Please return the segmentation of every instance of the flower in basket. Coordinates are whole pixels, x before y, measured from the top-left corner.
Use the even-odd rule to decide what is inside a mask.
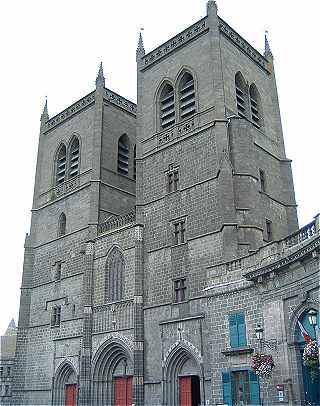
[[[252,358],[252,368],[253,370],[258,376],[263,377],[270,377],[272,372],[272,370],[275,365],[272,356],[267,354],[260,353],[256,353]]]
[[[316,341],[309,341],[305,347],[303,353],[303,360],[305,365],[310,368],[317,368],[319,360],[319,349],[317,344]]]

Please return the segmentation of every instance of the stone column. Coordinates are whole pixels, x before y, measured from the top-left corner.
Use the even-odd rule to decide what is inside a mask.
[[[144,406],[144,324],[143,301],[143,228],[140,224],[135,227],[135,281],[134,304],[134,365],[133,388],[133,397],[135,406]]]
[[[91,405],[91,364],[92,342],[92,281],[93,269],[94,247],[94,243],[91,241],[87,243],[84,255],[84,267],[85,269],[83,279],[83,293],[84,303],[83,326],[83,332],[80,356],[80,374],[79,405]]]

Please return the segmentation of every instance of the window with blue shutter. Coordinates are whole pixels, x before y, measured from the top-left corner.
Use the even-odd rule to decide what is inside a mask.
[[[238,314],[233,314],[229,315],[229,324],[230,344],[231,348],[235,348],[242,347],[247,345],[246,336],[246,332],[245,317],[243,313],[236,313]]]
[[[222,373],[223,394],[223,401],[224,403],[230,405],[228,406],[232,406],[232,390],[231,377],[231,373],[229,372],[225,372],[227,373]]]
[[[254,372],[250,371],[249,372],[249,381],[250,401],[250,405],[256,405],[254,406],[260,405],[260,390],[258,377]]]

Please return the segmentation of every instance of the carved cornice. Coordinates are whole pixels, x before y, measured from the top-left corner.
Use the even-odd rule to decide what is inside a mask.
[[[137,109],[137,108],[136,104],[132,102],[112,91],[108,89],[105,89],[104,98],[104,99],[121,108],[125,110],[134,115],[136,115]]]
[[[85,108],[94,103],[95,99],[95,92],[91,92],[91,93],[87,95],[66,109],[49,120],[45,123],[45,129],[44,133],[48,132],[50,130],[63,122],[76,114]]]
[[[268,60],[261,54],[256,50],[244,39],[234,30],[223,20],[219,16],[219,26],[220,32],[226,36],[230,40],[257,64],[264,70],[269,73],[268,66]]]
[[[95,91],[93,91],[66,109],[49,120],[45,124],[45,130],[42,132],[46,133],[52,129],[91,105],[95,103]],[[122,109],[127,111],[131,114],[136,115],[136,104],[132,102],[112,91],[108,89],[104,89],[104,99],[109,102]]]
[[[307,245],[291,254],[273,263],[266,266],[247,273],[243,275],[247,280],[255,280],[262,276],[278,270],[286,266],[290,265],[290,264],[299,260],[306,256],[319,247],[320,247],[320,236],[319,236]]]
[[[145,55],[142,59],[142,70],[146,69],[155,62],[158,61],[169,54],[173,51],[186,44],[190,41],[196,38],[204,33],[208,31],[208,26],[207,17],[205,17],[185,30],[169,40],[151,52]]]

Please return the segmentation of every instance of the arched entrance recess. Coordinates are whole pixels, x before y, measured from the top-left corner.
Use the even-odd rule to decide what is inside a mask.
[[[298,364],[300,368],[299,374],[301,382],[301,386],[303,387],[303,396],[306,404],[311,406],[320,405],[320,380],[319,373],[311,375],[309,368],[304,365],[303,360],[303,351],[305,347],[306,343],[302,334],[301,333],[298,322],[295,329],[295,341],[297,350],[297,354]],[[299,321],[302,325],[312,340],[316,340],[315,332],[313,327],[309,324],[308,312],[310,309],[303,312],[299,317]],[[319,327],[319,311],[317,317],[317,324]]]
[[[53,400],[53,404],[57,406],[77,406],[77,397],[78,393],[77,376],[76,371],[71,363],[65,360],[58,368],[56,372],[54,381]]]
[[[164,405],[171,406],[196,406],[200,405],[203,397],[203,377],[200,362],[188,347],[181,344],[176,348],[172,352],[168,358],[164,368],[164,391],[163,395],[164,401]]]
[[[133,367],[132,356],[129,351],[123,343],[112,340],[103,344],[97,352],[93,360],[92,377],[92,405],[99,406],[111,405],[132,406],[132,383]]]

